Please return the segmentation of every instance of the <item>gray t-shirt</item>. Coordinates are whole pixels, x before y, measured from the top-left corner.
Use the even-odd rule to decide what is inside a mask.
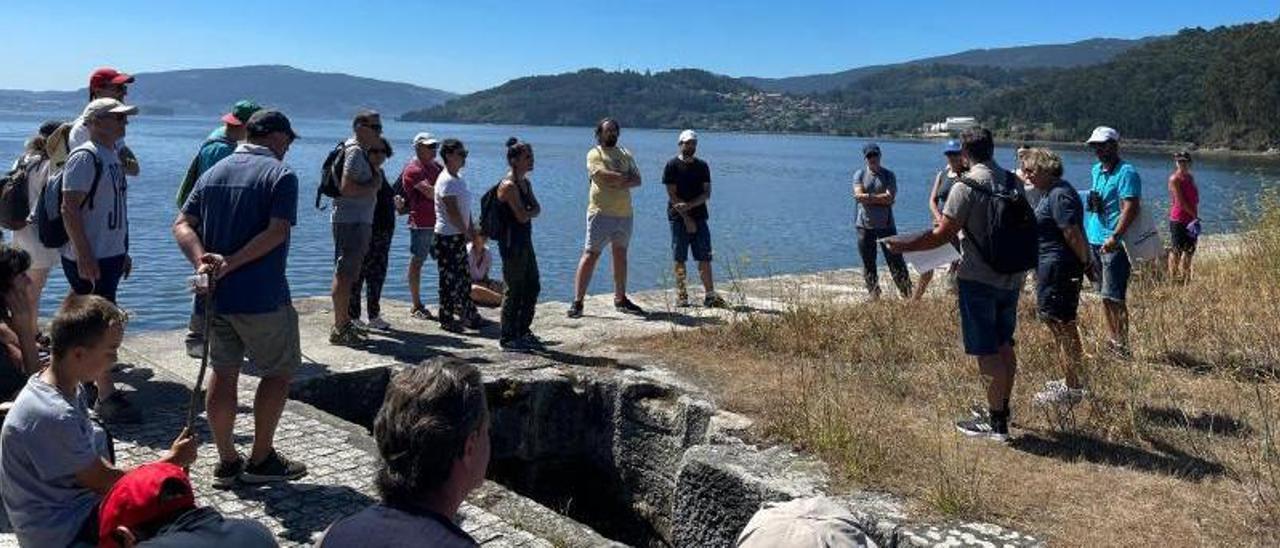
[[[961,233],[961,259],[957,274],[959,279],[977,282],[1003,289],[1019,289],[1024,285],[1026,273],[1002,274],[995,271],[984,261],[974,239],[986,239],[989,235],[985,197],[963,183],[957,183],[951,189],[942,211],[945,216],[960,223],[963,229]],[[964,179],[992,189],[998,177],[1004,178],[1005,170],[991,161],[973,165],[964,175]],[[1011,185],[1021,190],[1021,183],[1014,181]]]
[[[127,181],[116,151],[105,147],[99,147],[90,140],[72,150],[64,167],[63,174],[64,191],[73,191],[86,193],[86,202],[92,198],[92,207],[86,205],[81,211],[85,235],[96,259],[110,258],[126,254],[128,249]],[[101,166],[101,175],[96,189],[92,197],[88,196],[95,176],[94,156],[80,151],[87,150],[96,156]],[[62,257],[75,262],[77,257],[72,241],[61,248]]]
[[[864,191],[869,194],[879,194],[887,191],[897,195],[896,175],[891,171],[882,167],[878,173],[866,168],[859,169],[854,173],[853,183],[855,187],[861,182],[864,187]],[[885,229],[891,229],[896,228],[891,205],[875,205],[858,203],[856,226],[860,228]]]
[[[89,419],[88,409],[79,397],[69,398],[37,375],[32,376],[19,394],[0,431],[0,492],[10,521],[22,546],[66,546],[72,541],[101,498],[94,492],[77,484],[75,474],[91,465],[95,459],[107,457],[106,433]]]
[[[377,504],[336,522],[330,526],[316,546],[322,548],[344,548],[351,547],[374,548],[398,548],[421,547],[448,548],[471,548],[479,546],[471,536],[446,517],[426,512],[415,514]]]
[[[346,197],[340,196],[333,199],[332,223],[347,223],[372,224],[377,200],[377,193],[373,192],[361,197]],[[364,151],[360,148],[356,139],[350,138],[344,144],[346,150],[344,163],[342,169],[342,175],[350,178],[362,187],[371,186],[378,182],[373,169]]]

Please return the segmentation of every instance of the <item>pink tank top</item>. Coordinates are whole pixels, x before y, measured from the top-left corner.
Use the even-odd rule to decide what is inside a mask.
[[[1186,174],[1174,174],[1174,182],[1180,189],[1185,202],[1180,202],[1176,196],[1171,196],[1172,204],[1170,210],[1170,219],[1182,223],[1188,223],[1196,218],[1187,211],[1186,205],[1198,211],[1198,191],[1193,178],[1189,173]]]

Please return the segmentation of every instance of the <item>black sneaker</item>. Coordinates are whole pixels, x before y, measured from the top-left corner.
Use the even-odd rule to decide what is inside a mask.
[[[135,424],[141,422],[141,412],[129,402],[121,391],[117,390],[105,399],[100,399],[94,406],[94,411],[102,421],[110,423],[120,423]]]
[[[677,295],[675,306],[681,308],[686,308],[691,306],[691,304],[688,295],[685,293],[681,293]]]
[[[303,464],[286,459],[277,452],[273,450],[269,456],[258,464],[247,464],[240,475],[240,481],[250,484],[258,484],[274,482],[295,480],[306,475],[307,469]]]
[[[623,298],[622,300],[615,300],[615,310],[622,313],[640,316],[645,315],[645,311],[627,298]]]
[[[567,312],[567,317],[573,319],[581,318],[583,314],[583,301],[574,301],[571,305]]]
[[[545,349],[547,345],[544,341],[532,333],[527,333],[521,337],[527,346],[533,349]]]
[[[989,421],[977,418],[963,420],[956,423],[957,430],[968,437],[988,439],[1003,442],[1008,440],[1007,424],[1001,429],[997,421]]]
[[[496,323],[485,318],[477,313],[468,321],[466,325],[469,329],[478,331],[495,324]]]
[[[728,308],[728,303],[721,297],[717,294],[712,293],[706,296],[703,302],[704,307],[709,308]]]
[[[507,340],[500,340],[499,345],[502,350],[509,352],[523,353],[532,350],[526,338],[519,338]]]
[[[245,468],[245,460],[242,455],[238,455],[235,461],[223,461],[219,459],[214,471],[214,477],[212,485],[217,488],[228,488],[233,486],[239,479]]]

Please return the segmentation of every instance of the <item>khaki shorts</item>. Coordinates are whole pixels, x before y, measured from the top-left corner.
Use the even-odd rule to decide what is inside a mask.
[[[211,318],[208,336],[210,347],[210,362],[215,369],[239,368],[247,355],[251,356],[261,377],[289,376],[301,365],[300,337],[298,315],[292,304],[286,304],[272,312],[256,314],[216,314]]]
[[[618,217],[605,215],[596,213],[588,216],[585,251],[592,253],[600,253],[609,244],[614,244],[624,248],[628,247],[632,235],[633,217]]]
[[[332,223],[335,254],[335,273],[343,277],[353,279],[359,276],[363,265],[364,258],[369,249],[372,236],[372,225],[360,223]]]

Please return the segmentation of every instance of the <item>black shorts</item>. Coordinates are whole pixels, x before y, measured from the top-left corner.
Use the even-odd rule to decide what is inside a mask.
[[[1173,250],[1189,254],[1193,254],[1196,249],[1198,238],[1191,235],[1187,227],[1188,223],[1183,223],[1179,221],[1170,220],[1169,225],[1171,236],[1171,245]]]
[[[1083,267],[1077,262],[1041,261],[1036,272],[1037,300],[1038,317],[1042,320],[1069,323],[1077,320],[1083,273]]]

